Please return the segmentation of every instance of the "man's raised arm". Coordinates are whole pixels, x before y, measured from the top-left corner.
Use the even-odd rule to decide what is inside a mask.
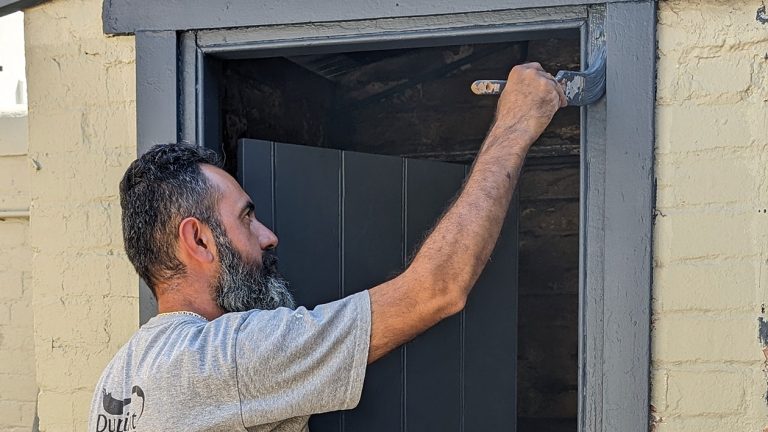
[[[510,73],[507,85],[499,100],[495,121],[475,160],[470,174],[461,193],[424,242],[408,268],[399,276],[370,290],[372,321],[368,363],[372,362],[449,316],[462,311],[468,295],[488,260],[497,240],[528,149],[548,125],[556,111],[567,103],[562,89],[537,62],[514,67]]]

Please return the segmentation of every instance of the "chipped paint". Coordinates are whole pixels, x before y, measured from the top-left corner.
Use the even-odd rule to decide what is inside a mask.
[[[562,84],[564,87],[564,91],[567,98],[571,100],[578,96],[583,90],[585,85],[585,78],[582,76],[576,76],[572,78],[574,79],[564,81]]]
[[[663,422],[664,419],[658,414],[655,406],[651,403],[649,410],[649,432],[656,432],[658,429],[658,425]]]
[[[758,317],[759,328],[759,332],[758,337],[761,343],[764,348],[768,348],[768,322],[762,317]]]
[[[765,377],[766,382],[766,386],[768,386],[768,322],[762,316],[758,318],[758,339],[762,346],[762,350],[765,360],[763,364],[762,370]],[[764,394],[763,400],[765,401],[766,405],[768,405],[768,390]],[[765,304],[761,304],[761,311],[764,315],[766,309]]]
[[[766,11],[766,6],[764,2],[757,10],[756,16],[756,20],[761,23],[764,24],[768,24],[768,14]]]

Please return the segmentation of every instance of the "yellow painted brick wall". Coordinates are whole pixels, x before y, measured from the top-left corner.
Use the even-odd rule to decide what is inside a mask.
[[[31,270],[32,251],[28,241],[29,222],[26,218],[13,218],[0,219],[0,430],[7,432],[31,432],[35,421],[37,389],[36,385],[33,334]],[[0,112],[0,124],[3,136],[0,140],[0,210],[24,210],[29,208],[30,176],[33,169],[27,155],[27,125],[26,116],[19,113],[9,116]]]
[[[652,350],[652,403],[656,411],[656,431],[763,431],[768,424],[766,361],[759,335],[759,319],[766,317],[763,309],[768,302],[768,134],[768,26],[755,20],[760,0],[675,0],[660,2],[658,20],[658,77],[656,173],[658,184],[657,216],[655,229]]]
[[[768,423],[765,364],[758,332],[762,305],[768,302],[768,270],[765,266],[768,241],[768,154],[764,151],[768,142],[768,27],[754,20],[758,1],[662,1],[659,6],[659,48],[657,165],[659,214],[655,232],[655,272],[653,313],[652,398],[657,418],[657,431],[761,431]],[[1,237],[18,242],[20,258],[31,254],[31,266],[12,266],[22,281],[21,302],[28,293],[29,269],[32,273],[35,353],[40,430],[84,430],[92,388],[103,366],[135,329],[138,322],[138,282],[124,255],[120,235],[117,183],[125,167],[135,156],[135,86],[133,37],[104,37],[101,27],[101,2],[96,0],[57,0],[29,10],[25,17],[30,115],[30,156],[40,167],[29,171],[32,208],[27,252],[23,252],[26,224],[14,221],[14,234]],[[6,312],[0,307],[0,326]]]
[[[29,154],[39,167],[30,178],[31,197],[30,242],[33,250],[32,265],[33,302],[39,425],[41,431],[85,431],[91,395],[99,375],[114,353],[138,327],[138,279],[124,254],[121,235],[118,184],[125,168],[136,156],[135,117],[135,61],[133,37],[107,37],[102,33],[101,0],[54,0],[25,11],[25,29],[29,109]]]

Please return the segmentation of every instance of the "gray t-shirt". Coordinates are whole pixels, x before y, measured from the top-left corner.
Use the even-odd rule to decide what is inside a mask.
[[[359,403],[366,368],[371,323],[370,302],[367,290],[335,302],[319,306],[310,311],[304,308],[229,313],[211,322],[186,314],[161,315],[153,318],[136,332],[126,345],[120,349],[103,373],[95,390],[91,406],[89,432],[122,431],[307,431],[308,415],[354,407]]]

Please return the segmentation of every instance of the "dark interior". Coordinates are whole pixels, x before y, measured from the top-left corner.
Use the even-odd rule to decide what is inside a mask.
[[[226,156],[228,171],[235,173],[237,139],[251,138],[372,153],[441,160],[471,164],[492,121],[496,97],[473,95],[469,89],[475,79],[504,79],[512,66],[528,61],[539,61],[548,72],[579,68],[579,39],[544,39],[528,41],[369,51],[222,61],[220,72],[219,98],[222,151]],[[518,351],[518,432],[577,431],[579,179],[580,109],[570,107],[560,111],[529,154],[519,187],[520,206],[519,227],[520,232]]]

